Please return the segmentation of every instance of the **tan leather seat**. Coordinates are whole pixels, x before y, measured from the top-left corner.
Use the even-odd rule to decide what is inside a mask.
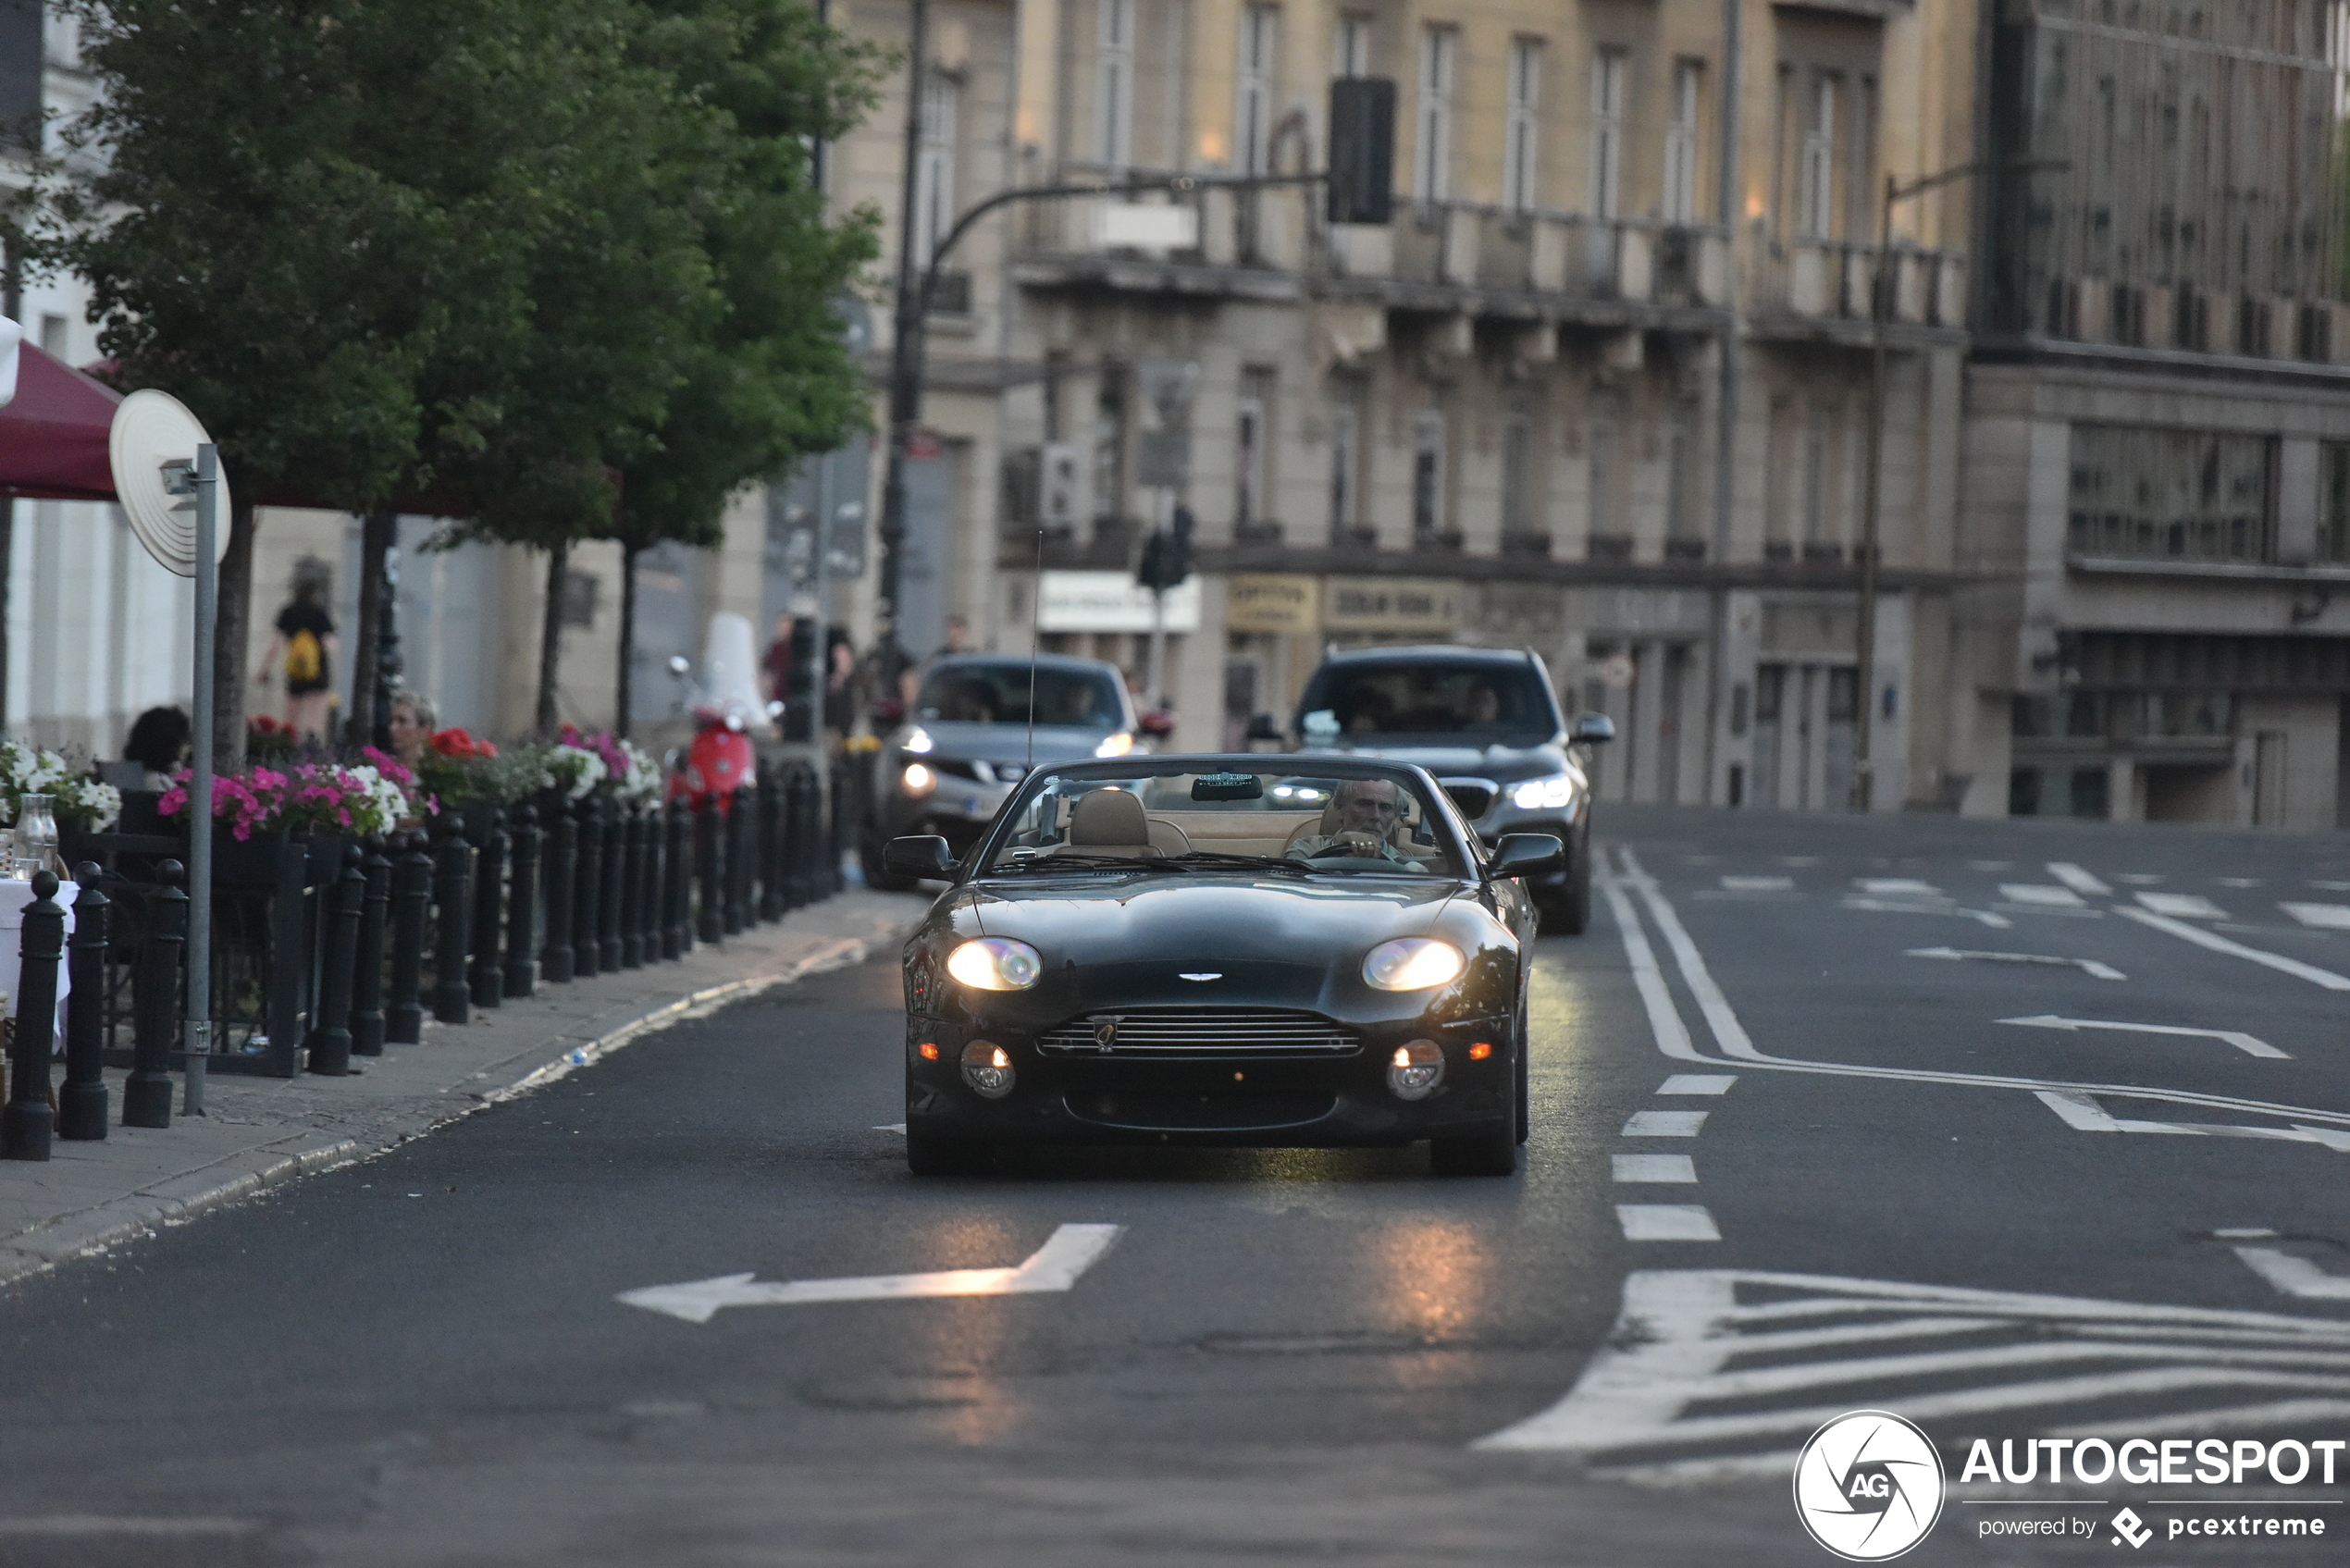
[[[1094,789],[1078,798],[1070,819],[1067,849],[1073,851],[1158,858],[1163,852],[1152,843],[1151,825],[1139,797],[1121,789]]]

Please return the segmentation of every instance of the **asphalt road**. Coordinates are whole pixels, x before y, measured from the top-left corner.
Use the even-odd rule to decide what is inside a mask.
[[[902,1169],[895,965],[839,972],[677,1029],[423,1141],[19,1285],[0,1297],[0,1565],[790,1563],[1820,1564],[1788,1494],[1795,1452],[1825,1418],[1874,1407],[1918,1420],[1950,1465],[1942,1519],[1905,1562],[2341,1562],[2350,1525],[2350,1452],[2331,1485],[2059,1486],[1960,1478],[1972,1439],[2350,1437],[2350,840],[2067,825],[1614,810],[1602,818],[1611,872],[1587,937],[1542,942],[1535,998],[1535,1134],[1512,1180],[1433,1179],[1423,1152],[1057,1152],[983,1179],[916,1182]],[[727,1305],[701,1323],[619,1301],[625,1291],[735,1276],[773,1282],[1017,1266],[1067,1224],[1121,1228],[1064,1291]],[[2171,1520],[2325,1518],[2325,1538],[2169,1539]],[[1986,1520],[2077,1519],[2072,1539],[1986,1533]],[[2133,1549],[2107,1523],[2125,1504],[2158,1533]]]

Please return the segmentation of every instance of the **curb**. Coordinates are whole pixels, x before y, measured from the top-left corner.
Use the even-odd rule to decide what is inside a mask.
[[[497,1089],[453,1090],[446,1111],[365,1147],[358,1139],[298,1133],[156,1182],[130,1196],[107,1201],[0,1242],[0,1287],[14,1283],[68,1262],[190,1220],[203,1212],[321,1171],[363,1161],[490,1105],[504,1103],[550,1084],[647,1036],[802,979],[861,963],[897,932],[868,938],[837,938],[775,969],[704,988],[638,1017],[582,1045],[558,1047],[558,1056]],[[479,1079],[499,1070],[494,1067],[473,1075]]]

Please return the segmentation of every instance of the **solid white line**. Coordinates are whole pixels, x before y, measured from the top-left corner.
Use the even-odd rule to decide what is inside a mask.
[[[1690,1096],[1717,1096],[1725,1094],[1737,1080],[1736,1075],[1676,1074],[1669,1077],[1656,1092],[1660,1095]]]
[[[1793,1330],[1739,1336],[1742,1353],[1770,1354],[1824,1346],[1905,1340],[1942,1334],[1960,1334],[2009,1327],[2011,1320],[2001,1317],[1913,1317],[1819,1329]]]
[[[2253,948],[2150,910],[2117,907],[2118,914],[2213,951],[2242,957],[2334,991],[2350,991],[2350,978],[2282,955]]]
[[[2223,1042],[2250,1056],[2270,1059],[2291,1059],[2287,1054],[2245,1032],[2107,1020],[2079,1019],[2049,1015],[1998,1019],[2000,1023],[2072,1031],[2085,1030],[2148,1033],[2172,1036],[2209,1038]]]
[[[2080,1438],[2103,1437],[2117,1441],[2137,1437],[2161,1437],[2176,1433],[2202,1434],[2237,1430],[2292,1430],[2323,1423],[2330,1425],[2337,1418],[2350,1414],[2350,1400],[2293,1400],[2258,1404],[2184,1412],[2177,1414],[2133,1417],[2124,1424],[2092,1424],[2052,1429],[2049,1437]]]
[[[1660,1052],[1669,1059],[1696,1061],[1706,1060],[1695,1050],[1686,1026],[1676,1009],[1651,946],[1634,909],[1602,855],[1595,879],[1605,897],[1626,951],[1626,959]]]
[[[1735,1304],[1735,1275],[1718,1270],[1640,1271],[1626,1277],[1616,1330],[1602,1343],[1570,1390],[1547,1409],[1474,1442],[1476,1450],[1550,1450],[1600,1452],[1666,1426],[1691,1400],[1705,1377],[1721,1368],[1738,1347],[1735,1337],[1717,1331]]]
[[[1633,1114],[1624,1125],[1619,1136],[1633,1137],[1694,1138],[1699,1135],[1710,1112],[1644,1110]]]
[[[2109,885],[2075,863],[2066,862],[2053,862],[2047,865],[2048,873],[2076,893],[2091,896],[2107,896],[2113,891]]]
[[[1687,1052],[1666,1051],[1678,1059],[1726,1065],[1748,1064],[1780,1071],[1958,1086],[2111,1094],[2245,1114],[2285,1117],[2350,1128],[2350,1114],[2238,1097],[2134,1085],[2084,1082],[1814,1061],[1765,1055],[1754,1046],[1666,899],[1627,846],[1616,850],[1624,864],[1623,880],[1637,891],[1667,940],[1685,981],[1698,999],[1716,1043],[1731,1063],[1699,1053],[1683,1030],[1680,1040]],[[1626,910],[1617,911],[1629,957],[1639,927]],[[2185,927],[2200,939],[2209,934]],[[1639,951],[1650,952],[1643,937]]]
[[[1616,1154],[1612,1156],[1612,1178],[1615,1183],[1693,1184],[1697,1181],[1691,1156],[1663,1154]]]
[[[1616,1211],[1625,1239],[1630,1241],[1720,1241],[1721,1235],[1709,1211],[1702,1205],[1661,1204],[1617,1204]]]
[[[2090,1094],[2071,1091],[2040,1091],[2035,1094],[2071,1126],[2082,1131],[2228,1137],[2314,1143],[2350,1154],[2350,1131],[2295,1125],[2289,1129],[2208,1123],[2175,1123],[2113,1117]]]
[[[2350,1301],[2350,1277],[2329,1274],[2312,1262],[2273,1248],[2238,1247],[2233,1249],[2239,1258],[2277,1290],[2302,1300]]]

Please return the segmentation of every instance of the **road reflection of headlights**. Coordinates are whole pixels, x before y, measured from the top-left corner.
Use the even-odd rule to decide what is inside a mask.
[[[1457,947],[1434,938],[1412,937],[1388,942],[1372,950],[1364,962],[1363,971],[1366,982],[1374,988],[1394,992],[1418,990],[1447,983],[1465,972],[1466,959]]]
[[[1034,986],[1041,975],[1041,957],[1034,948],[1024,942],[1002,938],[983,938],[964,942],[951,952],[946,967],[956,981],[973,989],[991,991],[1016,991]]]
[[[909,732],[899,745],[899,749],[909,754],[926,754],[934,750],[934,741],[924,730],[917,727]]]
[[[937,777],[932,769],[921,762],[907,765],[901,775],[901,787],[908,796],[918,799],[927,797],[936,788]]]
[[[1512,786],[1509,796],[1513,804],[1522,809],[1562,809],[1570,805],[1574,797],[1575,783],[1569,774],[1561,773],[1548,777],[1526,781]]]
[[[1121,732],[1107,736],[1096,747],[1095,755],[1101,758],[1114,758],[1129,754],[1134,748],[1134,739],[1131,734]]]

